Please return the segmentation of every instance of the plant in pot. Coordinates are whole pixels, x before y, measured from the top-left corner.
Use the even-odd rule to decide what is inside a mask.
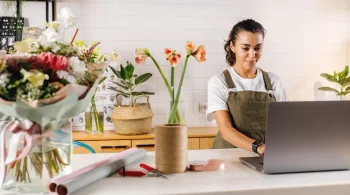
[[[338,97],[339,95],[340,100],[344,100],[343,99],[346,95],[350,93],[350,81],[349,70],[349,66],[345,66],[345,68],[343,71],[337,72],[334,71],[333,75],[325,73],[323,73],[320,75],[329,81],[336,84],[336,88],[328,87],[322,87],[318,88],[318,90],[334,92]]]
[[[192,56],[199,62],[204,62],[206,59],[206,51],[203,45],[197,46],[192,42],[188,40],[185,45],[186,51],[186,58],[182,70],[179,83],[176,91],[175,92],[174,79],[174,70],[179,63],[182,55],[176,51],[169,48],[164,49],[165,58],[169,63],[171,67],[170,82],[168,81],[158,63],[147,48],[138,48],[136,51],[136,55],[135,59],[136,63],[141,64],[145,62],[146,58],[151,58],[161,75],[168,90],[171,99],[170,114],[167,124],[159,125],[155,126],[155,146],[156,166],[159,171],[166,173],[178,173],[186,171],[187,161],[187,128],[178,108],[179,101],[183,82],[189,58]]]
[[[119,87],[109,86],[109,89],[113,90],[117,92],[117,103],[114,108],[113,112],[111,116],[115,128],[115,132],[119,134],[131,135],[142,134],[148,133],[152,127],[152,121],[153,113],[149,101],[149,96],[155,94],[154,92],[142,91],[135,91],[136,87],[150,79],[152,75],[151,73],[146,73],[139,76],[134,73],[134,66],[128,61],[126,66],[120,65],[120,70],[117,70],[111,66],[109,67],[112,71],[120,80],[120,82],[111,81]],[[118,96],[121,96],[129,100],[128,104],[124,105],[118,101]],[[139,97],[147,97],[147,103],[138,103],[136,102]]]

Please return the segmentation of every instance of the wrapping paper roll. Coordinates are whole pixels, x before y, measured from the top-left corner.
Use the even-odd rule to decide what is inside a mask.
[[[188,143],[187,126],[178,124],[166,124],[162,125],[157,125],[155,128],[155,157],[156,169],[164,173],[178,173],[185,172],[188,162]]]
[[[66,195],[74,192],[94,182],[109,176],[115,173],[122,168],[126,166],[141,160],[146,156],[146,151],[143,149],[132,148],[125,151],[119,153],[109,158],[73,172],[67,175],[56,179],[51,181],[48,185],[49,190],[50,194],[61,195]]]

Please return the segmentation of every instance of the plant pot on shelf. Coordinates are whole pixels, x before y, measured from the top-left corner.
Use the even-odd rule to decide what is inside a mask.
[[[180,173],[185,172],[187,167],[188,161],[188,141],[187,126],[184,124],[164,124],[162,125],[157,125],[155,128],[155,159],[156,169],[164,173]]]
[[[124,105],[115,107],[111,116],[113,120],[114,127],[116,133],[126,135],[131,135],[144,134],[149,133],[152,127],[152,118],[154,115],[151,108],[149,101],[149,96],[147,96],[147,103],[136,103],[136,101],[139,97],[134,99],[134,106],[129,106]]]

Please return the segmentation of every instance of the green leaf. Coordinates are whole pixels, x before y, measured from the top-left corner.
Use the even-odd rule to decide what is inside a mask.
[[[334,77],[336,81],[337,79],[337,75],[338,75],[334,70]]]
[[[346,92],[350,91],[350,86],[345,89]]]
[[[118,78],[122,79],[120,72],[121,71],[118,71],[114,68],[111,66],[109,66],[112,71]]]
[[[110,81],[113,83],[119,86],[124,89],[129,90],[129,87],[122,84],[118,83],[114,81]]]
[[[133,96],[148,95],[154,95],[155,93],[156,92],[151,92],[141,91],[139,92],[132,92],[131,95]]]
[[[102,77],[99,83],[100,84],[104,82],[107,77]]]
[[[148,80],[152,75],[151,73],[146,73],[140,76],[135,79],[135,84],[138,85]]]
[[[121,95],[126,98],[129,98],[131,96],[129,94],[123,93],[119,93],[116,95]]]
[[[343,71],[339,73],[340,75],[340,80],[341,80],[345,79],[348,75],[349,71],[349,67],[347,65]]]
[[[125,81],[121,80],[121,83],[129,87],[130,88],[131,88],[135,85],[129,82],[130,81]]]
[[[127,74],[123,66],[121,64],[120,67],[121,68],[120,73],[121,79],[126,80],[127,78]]]
[[[109,88],[107,89],[113,90],[118,92],[118,94],[120,94],[124,96],[125,98],[126,96],[130,97],[130,94],[127,93],[120,90],[116,89],[116,87],[109,86]]]
[[[334,76],[331,75],[326,73],[321,73],[323,74],[319,75],[327,79],[328,81],[337,83],[336,75]]]
[[[127,73],[126,77],[127,79],[131,79],[134,72],[134,66],[129,62],[127,62],[127,67],[126,65],[125,69]]]
[[[347,78],[343,80],[345,80],[343,87],[346,87],[350,85],[350,77]]]
[[[334,92],[339,94],[340,92],[336,89],[328,87],[322,87],[318,88],[318,90],[327,91],[329,91]]]
[[[350,90],[348,91],[343,92],[344,96],[350,93]]]

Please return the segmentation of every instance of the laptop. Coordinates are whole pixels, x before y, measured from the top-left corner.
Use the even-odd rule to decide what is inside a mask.
[[[267,129],[265,137],[265,150],[264,157],[241,157],[240,161],[250,167],[266,174],[322,171],[341,170],[345,170],[350,169],[350,101],[306,101],[302,102],[275,102],[269,103],[268,110],[267,125]]]

